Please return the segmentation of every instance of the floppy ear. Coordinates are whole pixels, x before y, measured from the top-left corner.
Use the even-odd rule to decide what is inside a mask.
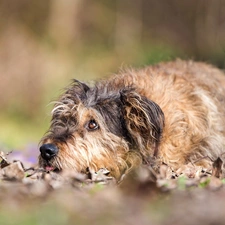
[[[148,157],[152,152],[155,156],[157,155],[158,145],[159,144],[164,125],[164,116],[163,112],[159,106],[154,102],[150,100],[143,96],[141,96],[133,90],[126,90],[121,93],[122,109],[122,113],[125,121],[125,125],[131,139],[144,157]]]

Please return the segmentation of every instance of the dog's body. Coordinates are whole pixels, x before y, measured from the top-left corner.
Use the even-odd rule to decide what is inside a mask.
[[[124,172],[143,163],[149,163],[154,157],[167,164],[175,169],[186,163],[191,162],[207,167],[224,151],[225,141],[225,78],[222,71],[203,63],[187,62],[179,60],[169,63],[164,63],[138,70],[128,70],[112,77],[107,80],[98,82],[92,88],[83,83],[76,81],[70,86],[55,105],[49,134],[44,139],[41,148],[40,165],[47,169],[73,169],[80,172],[85,171],[88,167],[95,171],[101,168],[107,168],[112,176],[119,179]]]

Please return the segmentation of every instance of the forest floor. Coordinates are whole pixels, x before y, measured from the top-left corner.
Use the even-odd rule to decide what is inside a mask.
[[[56,225],[79,224],[79,225],[88,224],[97,225],[102,224],[106,225],[111,224],[151,225],[190,224],[225,224],[225,182],[223,157],[218,158],[213,164],[211,170],[205,170],[190,163],[176,171],[174,171],[166,165],[159,165],[157,172],[149,166],[143,166],[126,176],[123,181],[118,184],[113,178],[108,176],[108,171],[105,169],[95,172],[89,171],[85,174],[74,173],[68,171],[63,173],[47,172],[34,167],[25,168],[23,162],[19,161],[9,162],[7,154],[0,152],[0,224],[5,225],[37,225],[52,224]]]

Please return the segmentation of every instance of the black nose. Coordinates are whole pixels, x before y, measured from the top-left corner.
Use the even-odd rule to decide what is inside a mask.
[[[41,157],[46,160],[50,160],[52,158],[57,155],[58,151],[59,151],[57,146],[53,144],[49,144],[51,143],[47,144],[44,144],[40,147]]]

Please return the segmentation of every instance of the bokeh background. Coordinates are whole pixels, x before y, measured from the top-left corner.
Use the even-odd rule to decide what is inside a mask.
[[[213,64],[221,68],[225,68],[225,0],[219,0],[140,0],[35,0],[0,0],[0,132],[0,149],[10,149],[23,150],[29,148],[36,149],[40,139],[48,128],[52,106],[49,102],[55,100],[72,78],[88,81],[116,73],[122,66],[130,66],[139,67],[158,62],[179,58],[205,61]]]

